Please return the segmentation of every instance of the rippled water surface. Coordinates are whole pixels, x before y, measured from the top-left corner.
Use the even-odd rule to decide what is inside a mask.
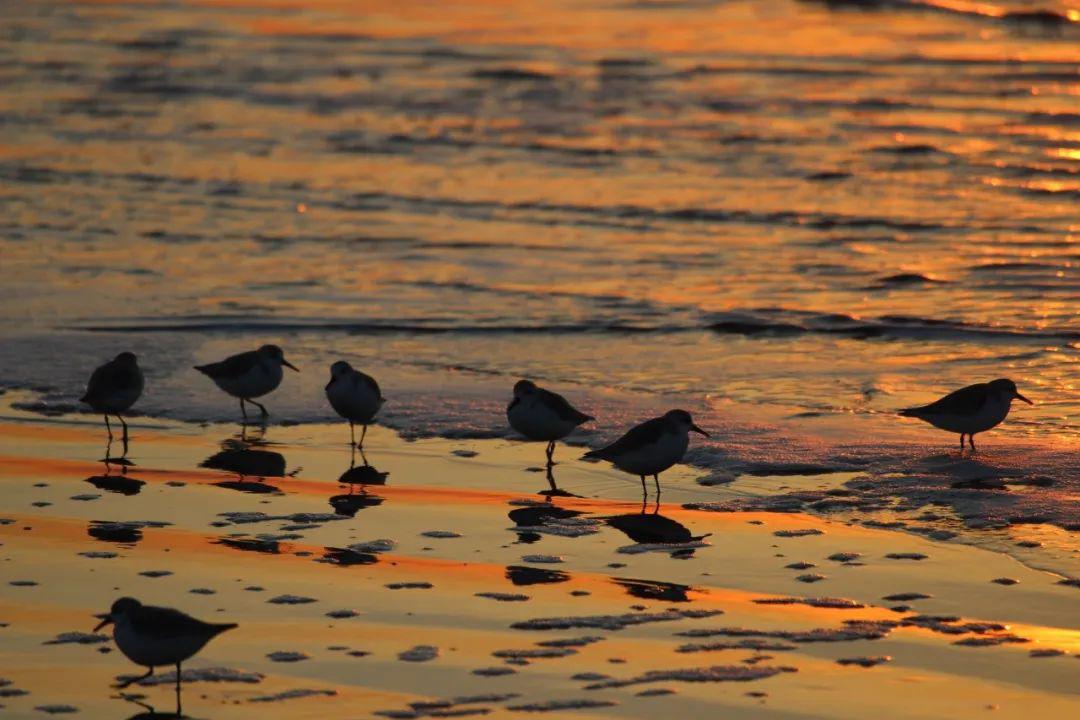
[[[1010,375],[1038,405],[1018,411],[998,433],[1025,434],[1072,454],[1080,437],[1078,370],[1080,277],[1080,5],[1047,2],[652,2],[460,3],[280,2],[4,4],[0,34],[0,191],[3,197],[0,383],[37,390],[54,409],[70,406],[91,368],[123,347],[137,350],[151,378],[143,411],[189,419],[231,419],[235,408],[188,367],[273,339],[305,370],[270,400],[279,417],[302,421],[329,417],[320,393],[329,361],[346,355],[379,377],[389,398],[387,421],[410,432],[499,432],[509,384],[523,374],[557,385],[615,426],[679,401],[717,427],[768,429],[779,437],[820,432],[833,443],[955,440],[889,417],[892,410],[966,383]]]

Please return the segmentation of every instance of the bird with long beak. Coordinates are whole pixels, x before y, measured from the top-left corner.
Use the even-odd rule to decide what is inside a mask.
[[[606,447],[586,453],[583,458],[607,460],[624,472],[640,476],[643,493],[647,493],[645,478],[649,475],[653,475],[658,497],[660,492],[658,475],[683,459],[689,444],[689,432],[693,431],[706,437],[710,435],[694,423],[690,413],[676,408],[660,417],[651,419],[632,428],[619,439]]]
[[[155,667],[171,665],[176,666],[176,689],[180,689],[181,663],[192,657],[213,638],[223,632],[237,627],[236,623],[207,623],[171,608],[144,605],[134,598],[122,597],[113,602],[109,612],[95,616],[102,621],[93,629],[95,633],[112,623],[114,641],[123,654],[134,663],[149,668],[144,675],[132,678],[115,686],[121,689],[153,675]]]
[[[298,372],[300,370],[286,360],[282,350],[278,345],[262,345],[256,350],[233,355],[222,361],[194,367],[195,369],[210,377],[219,388],[228,394],[239,399],[242,413],[246,422],[247,418],[245,402],[250,402],[259,408],[264,419],[269,416],[265,406],[252,399],[273,392],[280,384],[283,377],[283,366]]]
[[[975,452],[974,435],[991,429],[1001,423],[1009,414],[1013,400],[1018,399],[1031,405],[1032,401],[1022,395],[1012,380],[1004,378],[968,386],[953,392],[928,405],[904,409],[899,412],[901,416],[918,418],[940,429],[960,434],[960,451],[964,451],[964,437],[967,436],[972,451]]]

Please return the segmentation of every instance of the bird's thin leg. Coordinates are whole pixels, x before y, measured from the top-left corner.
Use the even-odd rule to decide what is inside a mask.
[[[960,452],[962,455],[965,447],[964,436],[965,438],[965,433],[961,433],[960,436]]]
[[[974,441],[974,433],[968,433],[968,440],[972,453],[976,452],[976,449]]]
[[[124,448],[123,456],[126,457],[128,450],[128,427],[124,419],[119,414],[116,416],[120,421],[123,428],[123,434],[122,438],[123,442],[123,450]]]
[[[658,474],[654,474],[654,480],[656,488],[657,496],[657,500],[659,500],[659,497],[661,492],[659,484]]]
[[[555,448],[555,441],[550,441],[547,447],[546,452],[547,464],[549,467],[553,465],[553,455]]]
[[[360,438],[359,447],[361,448],[363,447],[363,443],[366,436],[366,432],[368,427],[366,423],[362,427],[361,440]]]
[[[128,679],[122,683],[117,684],[113,687],[116,689],[125,689],[131,685],[149,677],[154,674],[154,668],[152,665],[148,670],[146,674]]]
[[[105,423],[107,428],[108,438],[111,441],[113,437],[111,430],[111,428],[108,417],[107,412],[104,416]]]
[[[355,431],[354,422],[350,420],[349,423],[350,428],[350,432],[351,446],[355,447],[356,442],[355,441]]]
[[[645,475],[641,475],[640,478],[642,486],[643,494],[643,498],[648,495],[647,494],[647,490],[645,478]]]
[[[179,699],[181,690],[181,663],[177,661],[176,666],[176,683],[175,687],[178,701],[179,703]]]
[[[265,407],[260,403],[254,400],[248,399],[248,401],[255,405],[260,409],[262,417],[264,418],[268,417],[269,414]]]
[[[350,444],[350,470],[355,467],[355,461],[356,449],[354,444]]]
[[[549,483],[550,487],[553,492],[559,490],[555,481],[552,469],[552,465],[548,464],[546,468],[546,478]]]
[[[241,408],[244,423],[246,424],[248,419],[246,409],[244,398],[239,398],[240,410]]]

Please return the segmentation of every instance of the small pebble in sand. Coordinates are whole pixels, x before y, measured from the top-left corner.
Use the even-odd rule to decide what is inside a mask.
[[[1062,656],[1067,654],[1066,652],[1058,649],[1048,648],[1037,648],[1039,649],[1034,649],[1029,652],[1029,656],[1033,658],[1042,658]]]
[[[762,698],[768,697],[768,693],[763,691],[751,691],[744,693],[747,697]]]
[[[804,570],[816,567],[815,563],[805,562],[795,562],[784,566],[789,569]]]
[[[332,697],[337,695],[337,691],[324,689],[310,689],[303,688],[297,689],[289,690],[265,696],[258,696],[250,698],[248,702],[278,702],[284,700],[304,698],[315,696],[328,696]]]
[[[476,597],[486,598],[502,602],[515,602],[528,601],[531,597],[523,594],[513,593],[487,592],[474,593]]]
[[[140,576],[151,578],[157,578],[164,577],[174,574],[170,571],[164,570],[147,570],[139,573]]]
[[[543,647],[554,647],[558,648],[567,647],[581,647],[596,643],[604,640],[606,638],[599,636],[583,636],[581,637],[561,639],[536,642],[536,644]]]
[[[846,666],[855,665],[867,668],[891,661],[891,656],[859,656],[861,657],[841,658],[836,661],[838,664]]]
[[[167,481],[164,485],[171,487],[182,487],[186,486],[187,482],[172,480],[174,481]]]
[[[79,712],[78,708],[74,706],[63,704],[52,704],[37,706],[33,709],[48,714],[67,714]]]
[[[847,563],[862,557],[862,553],[852,552],[839,552],[831,555],[826,559],[836,562]]]
[[[346,619],[356,617],[360,614],[356,611],[351,609],[341,609],[337,610],[333,610],[326,613],[326,616],[337,619]]]
[[[594,682],[609,679],[611,676],[602,673],[592,672],[581,672],[583,673],[578,673],[571,676],[571,680]]]
[[[462,534],[454,531],[438,530],[433,530],[422,532],[421,535],[426,537],[442,539],[450,539],[463,537]]]
[[[434,659],[438,657],[440,653],[438,647],[427,645],[418,645],[398,654],[398,659],[402,661],[411,662],[426,662]]]
[[[1028,548],[1035,548],[1042,547],[1043,543],[1036,541],[1020,541],[1015,544],[1019,547]]]
[[[270,599],[266,602],[274,604],[285,604],[289,605],[302,604],[317,602],[315,598],[287,594],[283,594]]]
[[[32,506],[41,508],[44,507],[48,507],[52,505],[52,503],[47,501],[38,501],[30,503]]]
[[[576,699],[569,700],[553,700],[506,707],[510,710],[520,712],[555,712],[565,710],[574,710],[615,706],[617,702],[608,700]]]
[[[211,595],[216,594],[216,590],[208,588],[193,588],[188,591],[193,594],[207,595]]]
[[[881,599],[888,601],[895,602],[905,602],[923,599],[930,599],[933,597],[927,594],[916,592],[911,592],[907,593],[899,593],[885,596]]]
[[[263,592],[264,588],[260,586],[248,586],[244,588],[245,591],[254,592]]]
[[[667,688],[651,688],[635,693],[639,697],[652,697],[670,695],[675,694],[675,690]]]
[[[575,590],[570,592],[570,595],[576,597],[582,597],[591,595],[590,591],[580,590]]]
[[[626,563],[617,562],[607,563],[607,567],[614,569],[617,569],[626,567]]]
[[[301,661],[311,658],[308,654],[297,651],[276,651],[267,654],[266,657],[270,660],[274,662],[292,663]]]
[[[1010,586],[1015,585],[1019,583],[1019,581],[1013,578],[1003,577],[999,577],[990,581],[993,583],[1006,586]]]
[[[517,671],[509,667],[502,666],[498,667],[491,667],[474,669],[470,672],[475,675],[485,677],[495,677],[516,674]]]
[[[466,458],[470,458],[478,456],[478,452],[472,450],[462,449],[452,450],[452,454],[458,457]]]
[[[899,560],[923,560],[929,558],[925,554],[913,552],[904,552],[902,553],[889,553],[885,555],[885,558]]]
[[[366,657],[372,653],[368,651],[358,650],[351,650],[346,652],[347,655],[351,657]]]
[[[110,559],[118,557],[118,553],[107,551],[86,551],[78,553],[81,556],[93,559]]]
[[[1072,587],[1080,588],[1080,578],[1063,578],[1057,582],[1057,584]]]
[[[409,589],[430,589],[434,587],[430,582],[399,582],[386,584],[385,587],[392,590]]]
[[[561,556],[541,554],[532,554],[528,555],[522,556],[522,561],[531,563],[552,564],[562,563],[566,560]]]
[[[810,528],[804,528],[802,529],[778,530],[773,532],[774,536],[787,538],[820,535],[824,534],[822,530]]]
[[[79,494],[70,497],[71,500],[80,501],[91,501],[99,499],[102,495],[94,494]]]
[[[807,583],[814,583],[826,579],[826,576],[816,573],[808,573],[806,574],[798,575],[795,579],[800,582]]]
[[[9,585],[16,587],[31,587],[36,586],[39,584],[37,581],[29,580],[13,580],[9,582]]]

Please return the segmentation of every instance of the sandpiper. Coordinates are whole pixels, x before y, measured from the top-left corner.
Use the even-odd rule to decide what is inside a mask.
[[[325,389],[328,401],[337,413],[350,423],[351,444],[355,447],[362,447],[368,426],[373,420],[385,401],[377,383],[372,377],[351,367],[350,363],[343,361],[336,361],[330,368],[331,378]],[[356,442],[354,424],[361,424],[363,428],[360,443]]]
[[[176,683],[178,691],[181,680],[181,663],[195,655],[208,642],[220,633],[237,627],[236,623],[205,623],[175,609],[144,605],[134,598],[122,597],[113,603],[108,613],[96,616],[102,621],[95,627],[94,633],[109,624],[113,624],[113,636],[117,646],[128,659],[137,664],[149,668],[146,674],[128,680],[115,687],[124,688],[152,675],[156,666],[176,665]]]
[[[507,418],[512,428],[529,439],[548,442],[546,451],[547,463],[549,467],[553,464],[553,456],[556,441],[566,436],[578,426],[595,418],[575,409],[563,396],[539,387],[531,381],[523,379],[517,382],[513,389],[513,398],[507,408]]]
[[[218,387],[230,395],[238,398],[245,422],[247,418],[245,402],[250,402],[259,408],[264,419],[269,415],[264,406],[252,399],[270,393],[278,387],[283,375],[282,365],[298,372],[298,369],[286,360],[280,347],[276,345],[264,345],[257,350],[246,352],[231,356],[222,361],[194,367],[199,371],[211,378]]]
[[[992,429],[1003,421],[1009,413],[1013,399],[1018,399],[1030,404],[1034,403],[1019,393],[1016,385],[1012,380],[1001,378],[990,382],[971,385],[953,392],[926,406],[908,408],[900,411],[901,416],[918,418],[940,429],[960,434],[960,448],[963,453],[965,435],[967,435],[971,450],[975,452],[974,434]]]
[[[109,421],[109,414],[115,415],[121,422],[123,429],[123,444],[125,457],[128,449],[128,427],[120,413],[126,412],[137,400],[141,395],[144,387],[144,375],[138,365],[136,356],[130,352],[122,352],[113,359],[97,368],[90,377],[85,394],[79,400],[88,404],[95,411],[104,415],[110,444],[113,438]]]
[[[660,417],[648,420],[632,428],[617,441],[606,447],[586,453],[583,457],[611,461],[619,470],[640,476],[643,492],[647,492],[645,481],[647,475],[653,475],[658,497],[660,493],[658,475],[680,461],[688,448],[690,430],[709,438],[709,434],[694,424],[690,413],[676,408]]]

